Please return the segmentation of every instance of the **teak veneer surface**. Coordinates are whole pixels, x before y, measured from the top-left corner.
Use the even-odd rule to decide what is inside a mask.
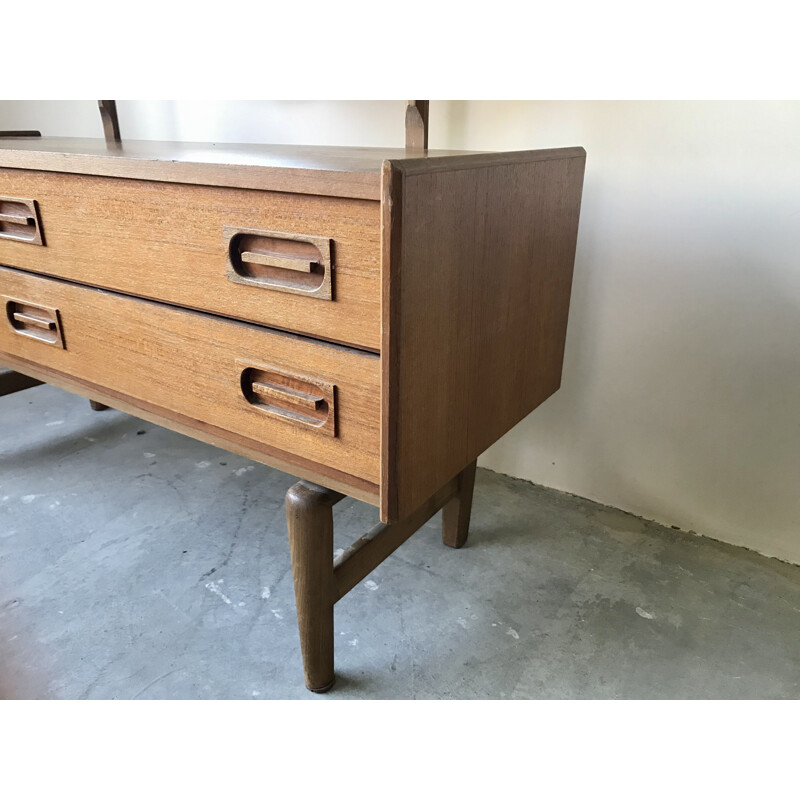
[[[357,483],[377,485],[379,477],[380,358],[355,350],[250,325],[25,273],[14,269],[0,268],[0,301],[4,305],[0,328],[0,352],[109,390],[134,401],[171,412],[264,446],[290,464],[295,457],[334,473],[341,482],[351,475]],[[335,386],[336,436],[315,429],[271,414],[248,402],[242,391],[241,376],[245,366],[251,364]],[[18,333],[9,322],[5,308],[8,298],[57,310],[64,343],[63,348]]]
[[[0,139],[0,166],[14,168],[205,185],[255,189],[379,200],[381,195],[381,169],[384,161],[403,158],[408,154],[404,148],[375,148],[287,145],[169,142],[126,140],[119,144],[107,144],[103,139],[56,137]],[[431,158],[464,154],[468,151],[430,150],[426,155]]]
[[[376,351],[380,348],[380,205],[374,201],[110,178],[0,168],[0,196],[35,199],[46,246],[0,238],[0,263],[53,276],[341,342]],[[333,301],[232,282],[226,275],[227,244],[225,227],[254,229],[333,240]]]
[[[383,376],[381,517],[391,522],[404,518],[560,387],[586,152],[581,148],[447,158],[427,162],[423,159],[387,162],[384,169],[382,370]]]

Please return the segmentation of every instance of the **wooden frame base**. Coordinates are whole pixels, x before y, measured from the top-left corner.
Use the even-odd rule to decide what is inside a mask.
[[[476,463],[472,462],[404,520],[390,524],[378,524],[334,559],[334,541],[333,508],[345,495],[304,480],[299,481],[287,491],[285,502],[305,682],[308,689],[318,693],[326,692],[334,686],[334,605],[432,517],[437,511],[442,510],[442,538],[445,546],[461,548],[467,541],[476,468]],[[43,381],[0,367],[0,396],[42,384]],[[91,408],[99,412],[110,407],[98,401],[90,400]]]
[[[443,510],[442,538],[445,545],[456,548],[462,547],[467,540],[476,467],[474,461],[406,519],[392,524],[378,524],[334,560],[333,555],[333,506],[343,498],[342,494],[305,481],[298,482],[287,491],[285,503],[302,655],[306,687],[312,692],[325,693],[334,686],[334,605],[438,511]]]

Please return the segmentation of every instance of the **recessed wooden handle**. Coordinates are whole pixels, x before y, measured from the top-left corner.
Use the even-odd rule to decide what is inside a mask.
[[[241,369],[240,378],[241,393],[250,405],[259,412],[300,428],[313,430],[327,436],[336,436],[336,385],[324,381],[284,372],[268,366],[237,360],[237,366]]]
[[[6,197],[0,197],[0,238],[40,245],[44,245],[41,226],[35,201],[31,199],[26,199]]]
[[[300,272],[310,273],[313,267],[318,265],[318,261],[312,261],[307,259],[295,258],[278,257],[255,252],[246,251],[241,253],[240,257],[242,262],[292,270]]]
[[[20,324],[39,328],[44,330],[51,331],[56,330],[56,324],[53,320],[41,318],[33,315],[20,312],[13,312],[13,319]]]
[[[33,221],[33,217],[26,213],[22,214],[6,213],[0,213],[0,223],[5,223],[21,225],[29,225]]]
[[[226,270],[228,281],[257,288],[293,293],[326,300],[333,300],[333,282],[332,241],[323,237],[285,232],[264,231],[253,229],[225,227],[223,231],[227,253]]]
[[[252,391],[259,397],[268,401],[289,402],[303,409],[310,411],[318,411],[324,402],[324,397],[307,393],[287,386],[281,386],[257,381],[252,384]]]
[[[44,343],[54,345],[61,348],[65,348],[63,333],[61,326],[59,313],[57,309],[30,303],[26,301],[7,297],[2,297],[5,303],[6,319],[15,333]]]

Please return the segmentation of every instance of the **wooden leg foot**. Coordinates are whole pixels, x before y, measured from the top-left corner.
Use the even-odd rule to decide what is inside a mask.
[[[458,475],[458,488],[456,496],[445,505],[442,510],[442,536],[444,545],[454,548],[461,548],[467,541],[470,519],[476,468],[476,462],[473,462]]]
[[[298,621],[306,687],[313,692],[321,693],[329,690],[334,685],[334,608],[335,598],[333,564],[333,505],[341,499],[341,494],[301,480],[287,491],[285,502]]]
[[[106,410],[110,407],[94,400],[90,400],[90,405],[93,411],[101,411]]]

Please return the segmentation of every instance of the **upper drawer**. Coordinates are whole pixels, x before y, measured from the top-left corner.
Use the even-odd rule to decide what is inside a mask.
[[[0,263],[46,274],[375,350],[380,349],[380,203],[371,201],[8,169],[0,169],[0,195],[16,217],[8,223],[0,222]]]

